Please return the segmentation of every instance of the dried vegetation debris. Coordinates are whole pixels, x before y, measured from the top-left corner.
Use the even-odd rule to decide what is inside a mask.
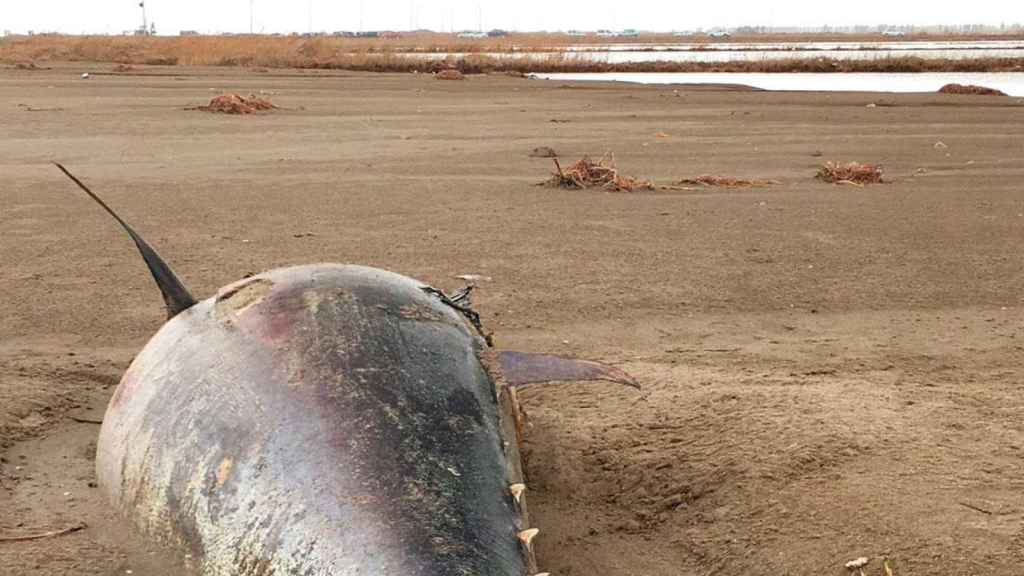
[[[758,187],[763,187],[780,184],[779,180],[761,179],[745,179],[730,177],[707,175],[702,175],[695,178],[691,178],[679,180],[676,184],[686,186],[696,186],[694,185],[707,186],[737,188]]]
[[[849,184],[861,186],[866,184],[883,183],[882,167],[878,165],[864,164],[856,162],[839,163],[835,162],[827,162],[819,168],[816,178],[826,182],[838,184]]]
[[[974,85],[963,85],[955,83],[950,83],[941,87],[938,92],[945,94],[959,94],[984,95],[1007,96],[1007,94],[999,90],[982,86]]]
[[[546,146],[541,146],[533,149],[529,154],[530,157],[537,158],[554,158],[559,157],[557,153],[553,148]]]
[[[209,112],[232,114],[250,114],[261,111],[266,111],[278,108],[271,103],[269,99],[255,95],[251,95],[244,97],[236,93],[226,93],[213,98],[208,105],[189,108],[189,110],[199,110]]]
[[[452,68],[439,71],[435,74],[435,78],[441,80],[464,80],[465,76],[460,70],[453,68]]]
[[[624,175],[618,171],[612,154],[608,153],[596,161],[587,156],[564,168],[552,154],[555,170],[549,179],[541,183],[545,186],[572,189],[599,188],[619,192],[630,192],[640,190],[661,190],[665,191],[682,190],[693,190],[697,187],[721,187],[736,188],[763,187],[780,184],[780,181],[767,179],[751,179],[706,175],[679,180],[671,185],[656,185],[653,181]],[[535,148],[530,155],[534,157],[548,157],[544,153],[550,149],[546,147]]]
[[[622,192],[630,192],[638,190],[654,190],[655,186],[651,181],[623,175],[618,172],[612,155],[607,154],[596,161],[586,156],[566,168],[562,168],[557,159],[553,159],[555,170],[550,178],[541,184],[551,187],[574,189],[582,189],[598,187],[611,191]]]

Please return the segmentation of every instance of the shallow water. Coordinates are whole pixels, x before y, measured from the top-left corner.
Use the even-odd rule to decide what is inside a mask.
[[[954,83],[980,85],[1001,90],[1011,96],[1024,97],[1024,72],[1007,73],[593,73],[537,74],[538,79],[565,80],[615,81],[654,84],[740,84],[768,90],[787,91],[845,91],[909,93],[924,92],[935,92],[945,84]]]

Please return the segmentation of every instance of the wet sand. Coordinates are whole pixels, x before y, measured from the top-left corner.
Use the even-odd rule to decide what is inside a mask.
[[[1024,340],[1024,105],[1014,98],[925,95],[775,93],[736,89],[546,82],[495,75],[448,83],[424,75],[143,67],[137,75],[107,75],[108,65],[64,65],[45,71],[0,70],[0,489],[0,537],[88,524],[73,534],[30,542],[0,543],[0,573],[177,575],[180,570],[112,514],[93,487],[92,457],[98,421],[123,369],[162,322],[163,305],[132,245],[111,220],[47,163],[61,160],[106,198],[164,255],[198,296],[253,271],[316,261],[363,263],[403,273],[449,290],[462,286],[455,274],[483,274],[477,307],[503,347],[574,354],[616,362],[643,380],[644,393],[598,384],[561,384],[525,393],[529,424],[525,451],[541,567],[557,575],[845,574],[845,561],[870,556],[869,574],[883,574],[885,557],[896,574],[1018,574],[1024,557],[1024,399],[1020,396]],[[779,180],[770,188],[677,190],[630,194],[538,188],[553,165],[528,155],[537,146],[553,146],[564,162],[613,152],[620,171],[664,184],[703,174]],[[862,188],[817,183],[812,176],[824,160],[881,162],[890,183]],[[222,91],[263,92],[283,109],[243,118],[185,110]]]

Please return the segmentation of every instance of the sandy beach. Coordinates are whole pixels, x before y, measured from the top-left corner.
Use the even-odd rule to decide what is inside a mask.
[[[658,86],[530,80],[494,74],[443,82],[428,75],[144,66],[116,75],[109,64],[56,64],[49,70],[0,69],[0,517],[0,537],[87,526],[65,536],[0,544],[0,574],[180,575],[172,556],[143,541],[100,497],[92,468],[97,424],[123,370],[164,320],[161,299],[128,237],[50,164],[59,160],[91,186],[157,248],[195,293],[204,297],[250,272],[310,262],[360,263],[399,272],[450,291],[463,285],[456,275],[482,275],[475,304],[502,347],[599,358],[629,370],[643,383],[643,392],[597,383],[532,388],[524,394],[529,426],[525,453],[540,566],[556,576],[667,576],[721,574],[845,575],[845,562],[868,556],[867,574],[925,574],[1010,576],[1024,563],[1024,249],[1024,105],[1019,98],[925,94],[764,92],[732,86]],[[543,188],[554,163],[529,151],[552,146],[563,164],[613,153],[620,172],[665,185],[706,174],[778,181],[759,188],[686,187],[631,193]],[[881,163],[887,183],[863,187],[826,184],[813,179],[819,165],[828,160]],[[280,109],[241,117],[188,110],[223,92],[263,94]]]

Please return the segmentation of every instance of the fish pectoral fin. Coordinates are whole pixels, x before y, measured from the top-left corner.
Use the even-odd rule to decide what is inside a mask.
[[[576,359],[547,354],[530,353],[511,351],[499,351],[497,355],[504,381],[511,386],[522,386],[531,384],[558,381],[575,381],[602,380],[614,382],[640,389],[639,383],[630,375],[617,367],[594,361]]]

